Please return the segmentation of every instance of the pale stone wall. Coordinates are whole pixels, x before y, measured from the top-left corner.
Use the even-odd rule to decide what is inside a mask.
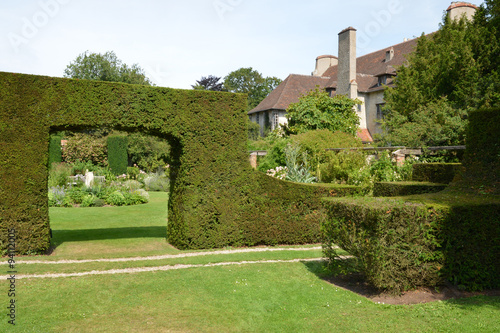
[[[338,64],[338,58],[328,55],[324,55],[326,56],[321,56],[316,59],[316,64],[315,71],[311,74],[314,76],[321,77],[330,67],[335,66]]]
[[[459,19],[464,15],[465,15],[467,19],[472,21],[474,14],[475,16],[476,9],[468,6],[464,6],[460,7],[457,7],[450,10],[449,11],[449,15],[451,20],[454,20]]]
[[[385,103],[384,98],[384,93],[382,89],[381,91],[373,92],[369,94],[364,94],[365,106],[366,127],[372,135],[382,133],[380,126],[376,121],[377,119],[377,104]]]

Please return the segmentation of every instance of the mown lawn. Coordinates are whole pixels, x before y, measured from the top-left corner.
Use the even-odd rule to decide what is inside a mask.
[[[349,291],[344,290],[321,279],[324,271],[320,261],[302,262],[258,263],[210,267],[206,266],[164,271],[52,278],[29,278],[16,281],[16,326],[9,325],[7,316],[1,315],[0,332],[498,332],[500,328],[500,297],[480,297],[408,306],[377,304]],[[188,254],[193,252],[176,250],[165,242],[166,209],[164,193],[151,193],[151,203],[141,206],[112,208],[78,209],[51,209],[51,224],[54,231],[54,253],[47,257],[16,258],[23,261],[53,261],[67,259],[125,258],[172,254]],[[321,251],[313,246],[302,249],[284,247],[284,251],[198,255],[184,258],[180,257],[143,261],[53,263],[49,264],[17,264],[18,275],[102,271],[114,269],[167,266],[178,264],[207,265],[212,263],[271,260],[309,259],[321,257]],[[9,301],[6,284],[0,299],[5,315]]]

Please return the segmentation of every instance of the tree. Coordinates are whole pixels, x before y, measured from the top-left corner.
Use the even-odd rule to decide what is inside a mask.
[[[78,56],[75,60],[66,67],[64,76],[70,78],[78,79],[95,80],[145,85],[152,85],[151,81],[147,78],[143,69],[136,64],[134,64],[130,67],[122,63],[113,51],[104,53],[105,54],[91,53],[87,51]]]
[[[333,132],[343,132],[355,135],[359,126],[359,118],[353,108],[362,101],[358,100],[354,100],[342,95],[336,95],[331,98],[326,91],[317,88],[300,98],[298,103],[293,103],[288,107],[286,116],[289,121],[284,130],[289,134],[298,134],[313,130],[323,129],[327,129]]]
[[[500,104],[500,76],[498,72],[498,53],[500,49],[491,18],[486,9],[482,7],[477,12],[472,22],[464,19],[451,21],[447,16],[437,32],[429,36],[420,36],[415,51],[409,56],[407,65],[399,67],[395,88],[386,88],[385,95],[386,105],[382,125],[384,129],[383,139],[386,144],[414,146],[457,145],[465,143],[465,132],[468,111],[473,109],[492,106]]]
[[[228,74],[224,79],[224,85],[227,90],[231,92],[248,94],[248,111],[254,108],[283,81],[281,79],[274,77],[263,77],[262,74],[250,67],[248,68],[241,68]]]
[[[192,85],[193,90],[200,90],[221,91],[225,91],[224,85],[223,82],[219,82],[222,78],[210,75],[207,77],[203,77],[199,80],[195,81],[198,83],[196,85]]]

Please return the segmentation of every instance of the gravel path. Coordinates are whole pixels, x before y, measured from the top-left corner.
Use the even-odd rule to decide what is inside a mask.
[[[165,271],[182,269],[193,268],[208,267],[225,266],[238,265],[259,264],[282,263],[286,263],[305,262],[322,260],[322,258],[314,258],[312,259],[304,259],[282,260],[272,260],[252,261],[230,262],[225,262],[208,264],[188,265],[180,264],[155,267],[128,268],[124,269],[116,269],[100,271],[96,271],[73,273],[65,273],[33,275],[16,275],[16,280],[23,279],[57,278],[76,277],[95,275],[107,275],[114,274],[135,273],[148,272]],[[4,279],[9,277],[7,276],[1,278]]]
[[[40,261],[42,260],[16,260],[16,264],[77,264],[82,263],[105,262],[125,262],[144,261],[168,259],[192,257],[213,255],[247,253],[269,252],[286,251],[306,251],[321,250],[321,247],[308,247],[306,248],[252,248],[244,249],[226,250],[214,251],[200,252],[184,253],[172,255],[149,256],[145,257],[120,258],[102,259],[67,260],[47,261],[49,260]]]

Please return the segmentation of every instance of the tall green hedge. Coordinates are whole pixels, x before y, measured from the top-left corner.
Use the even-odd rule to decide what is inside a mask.
[[[108,156],[108,160],[109,166],[112,171],[115,175],[121,175],[127,173],[128,161],[128,155],[127,151],[128,145],[128,141],[126,136],[109,136],[107,140]]]
[[[130,131],[138,131],[167,139],[172,147],[171,182],[167,236],[170,243],[180,248],[210,248],[230,245],[291,244],[318,241],[321,216],[320,197],[330,192],[322,187],[308,187],[279,181],[253,170],[249,165],[246,148],[247,132],[246,95],[206,91],[182,90],[115,83],[56,78],[0,72],[0,249],[6,250],[8,230],[15,229],[17,234],[17,249],[19,253],[44,252],[50,245],[47,188],[49,131],[72,130],[101,127]]]
[[[49,147],[49,161],[48,163],[49,167],[54,163],[58,163],[62,162],[62,154],[61,141],[61,137],[57,136],[50,136]]]

